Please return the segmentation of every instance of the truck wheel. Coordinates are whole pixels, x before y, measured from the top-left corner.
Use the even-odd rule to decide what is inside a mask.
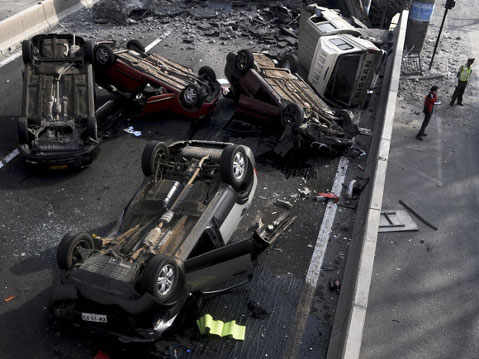
[[[93,251],[95,248],[94,242],[91,236],[87,233],[80,233],[76,235],[73,235],[69,233],[64,236],[61,241],[57,248],[57,262],[60,269],[67,270],[72,268],[75,264],[83,262]]]
[[[25,144],[29,144],[30,140],[30,138],[28,130],[28,122],[26,118],[23,117],[18,119],[17,124],[18,143],[21,145]]]
[[[133,39],[134,40],[129,40],[126,45],[127,49],[135,51],[141,54],[145,53],[145,47],[139,40]]]
[[[33,48],[31,40],[25,40],[23,41],[22,42],[22,56],[24,64],[28,64],[32,62],[33,58]]]
[[[208,82],[215,82],[217,78],[216,75],[215,71],[210,67],[208,66],[204,66],[200,68],[198,72],[198,76]]]
[[[167,305],[172,305],[185,294],[184,277],[184,272],[174,260],[168,257],[161,255],[157,255],[152,258],[147,263],[141,280],[143,289],[153,295],[157,299],[159,303]]]
[[[253,68],[254,64],[254,57],[252,53],[250,51],[246,50],[239,50],[237,54],[235,60],[235,64],[236,70],[238,70],[241,74],[245,74],[248,71]]]
[[[297,73],[298,69],[298,62],[299,64],[296,54],[292,53],[288,53],[284,55],[283,56],[279,62],[278,67],[282,68],[286,68],[290,70],[292,74],[293,73]]]
[[[194,110],[198,109],[201,105],[204,99],[204,97],[202,93],[202,89],[198,85],[194,84],[189,84],[183,89],[179,95],[179,101],[182,106],[187,110]]]
[[[94,53],[95,62],[97,65],[104,66],[108,66],[114,63],[115,57],[111,48],[108,46],[104,44],[99,44],[95,46]]]
[[[167,155],[169,150],[166,144],[162,142],[149,142],[145,147],[143,151],[142,158],[142,162],[141,164],[143,173],[147,177],[155,173],[157,168],[159,165],[159,160],[163,157]]]
[[[220,168],[223,181],[231,185],[235,190],[240,191],[242,190],[245,183],[247,183],[251,173],[251,165],[249,160],[243,147],[236,145],[229,145],[223,151],[221,157],[221,166]]]
[[[281,112],[281,123],[283,127],[290,125],[294,127],[301,125],[304,121],[304,111],[301,107],[294,103],[288,102],[283,108]]]

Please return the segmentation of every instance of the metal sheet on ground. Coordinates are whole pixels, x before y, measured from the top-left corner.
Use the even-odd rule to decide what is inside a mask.
[[[418,227],[411,217],[407,211],[403,210],[382,210],[380,217],[379,233],[394,232],[413,231],[417,231]]]

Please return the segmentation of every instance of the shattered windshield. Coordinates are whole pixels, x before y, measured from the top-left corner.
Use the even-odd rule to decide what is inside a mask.
[[[339,102],[348,103],[354,89],[356,73],[359,66],[360,54],[347,54],[339,57],[339,59],[336,64],[335,68],[328,85],[327,92],[327,97],[334,98]]]

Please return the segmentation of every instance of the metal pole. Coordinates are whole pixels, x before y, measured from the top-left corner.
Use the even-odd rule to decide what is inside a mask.
[[[433,53],[429,67],[429,70],[431,70],[436,52],[440,38],[443,28],[448,11],[448,8],[446,8],[445,11],[442,21],[441,25],[437,38],[434,49]]]

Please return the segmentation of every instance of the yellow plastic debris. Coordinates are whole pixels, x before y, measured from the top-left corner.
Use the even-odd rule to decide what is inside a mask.
[[[234,339],[244,341],[245,335],[246,327],[241,325],[236,324],[235,320],[226,323],[222,321],[218,320],[214,320],[210,314],[206,314],[200,318],[196,321],[201,335],[208,334],[208,333],[222,337],[230,336]]]

